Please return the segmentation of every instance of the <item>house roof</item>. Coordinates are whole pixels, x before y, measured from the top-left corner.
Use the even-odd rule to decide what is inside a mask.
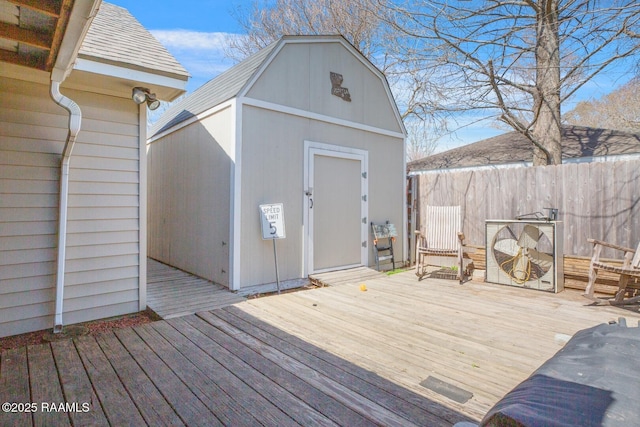
[[[447,169],[531,163],[533,155],[531,143],[520,133],[514,131],[480,141],[407,163],[409,172],[417,172],[442,169]],[[577,126],[562,126],[562,151],[563,159],[573,159],[619,155],[634,154],[640,153],[640,134],[634,134],[621,131]]]
[[[78,53],[78,57],[106,63],[119,65],[126,64],[127,68],[151,72],[164,75],[186,81],[189,75],[184,68],[149,31],[142,26],[126,9],[112,4],[103,2],[89,29]]]
[[[151,136],[164,131],[188,119],[237,96],[247,83],[253,76],[278,44],[275,42],[253,54],[206,83],[187,96],[170,107],[157,122],[151,126],[149,134]]]

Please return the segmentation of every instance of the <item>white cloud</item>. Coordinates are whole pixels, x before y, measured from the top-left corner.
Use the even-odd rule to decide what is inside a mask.
[[[151,30],[150,32],[168,49],[176,49],[186,51],[200,51],[223,52],[225,46],[228,42],[228,38],[234,36],[233,34],[221,32],[201,32],[190,30],[176,29],[170,30]]]
[[[188,91],[192,91],[204,83],[230,67],[234,62],[225,55],[225,49],[229,42],[230,38],[241,37],[241,35],[222,32],[203,32],[181,29],[173,29],[169,30],[149,30],[188,71],[191,75]]]

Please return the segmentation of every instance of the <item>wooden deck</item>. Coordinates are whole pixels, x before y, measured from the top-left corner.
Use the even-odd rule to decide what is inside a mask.
[[[636,326],[640,320],[640,309],[637,305],[625,308],[594,306],[577,291],[569,290],[556,294],[505,286],[472,282],[459,285],[457,281],[426,279],[418,282],[412,270],[404,273],[364,280],[352,280],[346,285],[338,276],[334,279],[344,284],[269,298],[251,300],[237,306],[246,313],[360,367],[375,373],[411,392],[438,403],[454,413],[478,420],[505,394],[527,377],[546,360],[555,354],[574,333],[582,329],[626,317],[629,326]],[[455,402],[465,391],[474,395],[465,403]],[[360,283],[366,284],[366,291],[360,291]],[[454,418],[437,413],[450,421]]]
[[[558,295],[496,285],[425,279],[419,283],[411,271],[391,276],[382,275],[323,288],[249,300],[227,307],[99,335],[5,351],[0,356],[0,402],[35,403],[32,413],[0,413],[0,425],[50,426],[63,425],[102,425],[121,426],[160,425],[307,426],[319,425],[450,426],[460,420],[479,420],[496,401],[561,348],[575,331],[625,316],[631,326],[640,320],[638,309],[592,306],[576,292],[566,291]]]
[[[168,319],[198,312],[218,309],[245,300],[245,298],[231,292],[227,288],[185,272],[152,259],[147,259],[147,304],[154,312],[164,319]]]

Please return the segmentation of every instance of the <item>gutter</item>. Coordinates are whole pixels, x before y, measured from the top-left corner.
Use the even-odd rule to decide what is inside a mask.
[[[61,166],[59,204],[58,247],[57,266],[55,316],[54,325],[54,333],[62,332],[63,326],[62,313],[63,315],[63,298],[65,271],[67,226],[68,197],[69,189],[69,175],[71,154],[78,134],[80,130],[82,114],[79,105],[69,98],[61,94],[60,89],[61,81],[52,80],[50,90],[53,100],[59,105],[69,112],[69,129],[64,149],[62,153]]]
[[[97,13],[102,0],[86,0],[75,2],[72,7],[62,42],[55,63],[51,72],[51,80],[50,93],[54,102],[69,112],[69,119],[68,132],[61,160],[60,173],[59,213],[58,224],[58,245],[56,283],[56,294],[54,324],[54,333],[62,333],[63,325],[63,297],[65,273],[66,248],[70,158],[78,134],[80,130],[82,114],[78,104],[60,92],[60,86],[72,70],[83,40],[93,19]]]

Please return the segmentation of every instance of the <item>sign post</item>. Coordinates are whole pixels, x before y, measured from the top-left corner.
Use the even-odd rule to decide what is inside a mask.
[[[282,203],[278,203],[274,204],[267,204],[259,206],[262,230],[262,236],[263,240],[272,240],[273,244],[277,290],[278,294],[280,294],[280,288],[276,244],[276,240],[285,238],[284,214],[283,205]]]

